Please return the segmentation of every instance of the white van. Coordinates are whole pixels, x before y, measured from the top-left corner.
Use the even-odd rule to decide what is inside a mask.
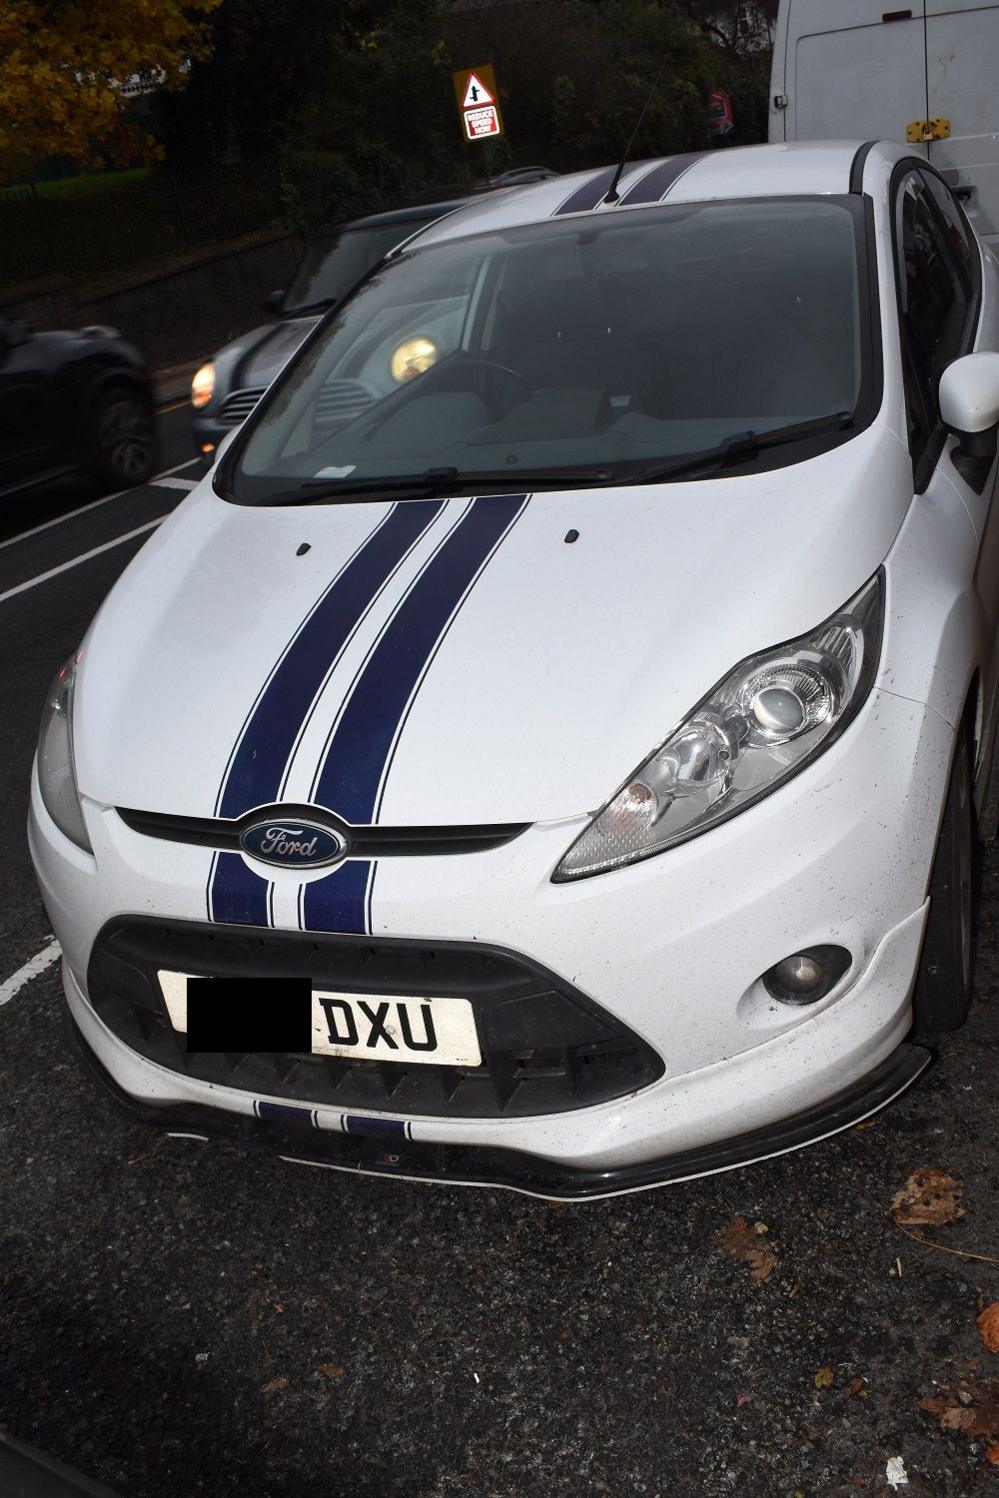
[[[912,142],[914,154],[926,155],[962,198],[980,233],[999,249],[999,3],[989,0],[915,0],[904,6],[893,0],[781,0],[776,30],[771,89],[769,138],[771,142],[823,139],[882,139]]]

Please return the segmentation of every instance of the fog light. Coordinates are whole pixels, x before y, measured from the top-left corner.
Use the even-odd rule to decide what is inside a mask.
[[[762,980],[768,992],[780,1002],[795,1005],[806,1005],[816,1002],[827,994],[845,973],[850,964],[850,954],[840,946],[824,945],[807,949],[787,956],[762,975]]]

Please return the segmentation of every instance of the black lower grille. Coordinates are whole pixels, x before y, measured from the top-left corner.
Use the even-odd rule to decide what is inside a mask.
[[[389,1111],[399,1116],[512,1117],[561,1112],[602,1103],[651,1084],[664,1073],[662,1060],[647,1044],[570,985],[523,956],[487,945],[311,934],[128,917],[108,923],[97,939],[88,972],[89,1001],[110,1029],[132,1049],[160,1066],[209,1082],[262,1095],[350,1109]],[[185,1037],[172,1029],[156,975],[160,968],[197,976],[307,978],[313,986],[366,995],[454,996],[468,999],[474,1008],[483,1064],[472,1068],[314,1056],[307,1054],[187,1054]]]

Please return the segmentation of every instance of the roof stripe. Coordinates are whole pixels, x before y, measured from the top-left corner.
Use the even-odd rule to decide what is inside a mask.
[[[606,195],[617,172],[617,166],[603,169],[574,190],[558,207],[553,216],[560,216],[566,214],[594,210]]]
[[[680,153],[661,162],[645,175],[620,198],[620,205],[661,202],[681,176],[705,156],[706,152]]]

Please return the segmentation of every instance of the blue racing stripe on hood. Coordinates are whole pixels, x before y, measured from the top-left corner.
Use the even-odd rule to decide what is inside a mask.
[[[359,672],[350,695],[328,739],[312,790],[311,800],[330,808],[351,825],[368,825],[376,822],[386,779],[400,735],[427,669],[477,577],[527,504],[526,494],[477,498],[432,557],[383,630]],[[332,892],[335,876],[305,885],[303,903],[305,929],[333,929],[326,887]]]
[[[444,501],[410,501],[398,503],[350,557],[310,611],[271,672],[245,722],[225,773],[216,804],[216,815],[233,819],[254,808],[276,802],[283,792],[287,769],[320,691],[364,618],[417,542],[440,513]],[[239,854],[223,854],[214,862],[208,890],[208,908],[212,920],[269,925],[269,882],[247,866]]]
[[[348,561],[312,609],[274,669],[254,707],[229,766],[219,798],[218,815],[232,819],[255,807],[277,799],[284,773],[308,712],[321,686],[368,611],[403,560],[442,509],[442,501],[411,501],[398,504]]]

